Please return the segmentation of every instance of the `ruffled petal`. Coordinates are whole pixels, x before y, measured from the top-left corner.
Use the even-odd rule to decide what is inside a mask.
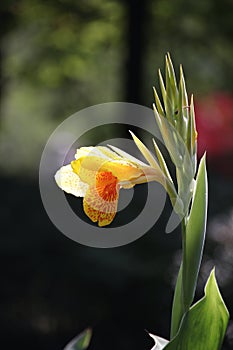
[[[112,150],[107,147],[103,146],[98,146],[96,147],[82,147],[78,149],[75,156],[77,160],[70,162],[74,172],[79,176],[82,181],[92,186],[95,181],[95,177],[98,172],[111,172],[116,178],[117,176],[118,181],[126,185],[121,186],[125,188],[130,188],[134,186],[136,179],[140,178],[140,179],[144,178],[144,182],[148,182],[145,176],[148,172],[154,172],[154,169],[144,163],[139,161],[125,152],[121,156]],[[129,159],[125,157],[128,155]]]
[[[72,167],[74,172],[79,176],[82,181],[91,185],[94,183],[97,172],[110,172],[120,181],[130,181],[140,177],[144,175],[144,169],[141,169],[133,164],[124,159],[114,160],[109,161],[104,158],[101,158],[93,156],[89,156],[87,157],[81,158],[71,162]],[[147,167],[146,170],[151,168]]]
[[[112,161],[112,160],[113,159],[106,155],[101,151],[102,147],[82,147],[79,149],[77,149],[75,156],[76,160],[72,161],[71,164],[72,167],[74,172],[79,176],[82,181],[87,183],[91,185],[95,182],[96,174],[100,171],[101,171],[102,166],[107,162]]]
[[[83,206],[85,214],[94,222],[98,222],[98,226],[105,226],[110,224],[113,220],[116,215],[119,195],[119,191],[120,187],[118,183],[118,179],[110,172],[97,172],[96,177],[95,184],[90,186],[87,191],[83,201]]]
[[[104,149],[108,149],[106,148],[108,147],[100,146],[92,147],[94,146],[91,146],[87,147],[81,147],[81,148],[76,150],[75,159],[81,159],[87,157],[94,157],[101,158],[106,160],[110,160],[115,159],[110,155],[109,151],[106,155],[106,152],[103,152]]]
[[[78,175],[81,180],[82,181],[89,185],[92,185],[94,182],[95,184],[95,178],[98,171],[98,167],[99,169],[100,165],[96,164],[95,159],[91,159],[87,157],[88,158],[79,159],[71,162],[71,166],[73,170],[74,173]]]
[[[84,197],[88,189],[88,184],[85,183],[81,181],[80,177],[75,173],[74,172],[70,164],[60,168],[55,175],[55,180],[58,186],[63,190],[68,193],[72,194],[77,197]]]
[[[102,168],[101,166],[101,171],[110,171],[116,177],[117,177],[120,182],[123,181],[130,181],[143,175],[143,171],[139,168],[126,160],[122,159],[123,160],[118,160],[110,161],[103,163]]]

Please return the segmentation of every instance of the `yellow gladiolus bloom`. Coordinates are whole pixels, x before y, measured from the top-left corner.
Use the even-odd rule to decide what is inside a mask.
[[[86,215],[94,222],[98,222],[99,226],[109,225],[113,220],[116,215],[120,188],[128,189],[131,188],[136,184],[144,183],[150,181],[158,181],[163,184],[165,182],[163,173],[157,169],[142,162],[123,151],[111,146],[111,149],[103,146],[95,147],[82,147],[77,150],[74,161],[69,164],[62,167],[58,170],[55,176],[56,183],[61,189],[78,197],[84,197],[83,202],[83,208]]]

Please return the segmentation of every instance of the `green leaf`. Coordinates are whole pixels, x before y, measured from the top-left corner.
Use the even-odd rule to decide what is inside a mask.
[[[159,68],[158,72],[159,78],[160,88],[162,95],[163,100],[165,109],[166,111],[167,95],[163,79],[162,74]]]
[[[197,154],[196,156],[197,146],[197,134],[195,122],[194,100],[194,99],[192,94],[190,104],[190,108],[187,127],[187,137],[186,142],[189,153],[192,160],[193,173],[195,174],[196,170],[196,162]]]
[[[167,53],[166,58],[166,64],[168,68],[169,74],[169,85],[171,86],[172,94],[173,107],[176,108],[177,108],[178,95],[178,91],[177,86],[175,73],[171,58],[169,53]]]
[[[189,112],[188,99],[185,81],[185,80],[182,67],[180,64],[180,81],[179,85],[178,110],[178,121],[179,121],[178,125],[178,129],[184,141],[186,140],[187,128],[187,123],[189,115]]]
[[[173,124],[174,123],[173,114],[173,110],[171,98],[172,98],[171,93],[171,91],[169,81],[169,74],[168,69],[169,71],[168,65],[165,66],[166,72],[166,87],[165,89],[165,87],[162,75],[160,70],[158,71],[159,77],[160,87],[164,104],[165,109],[166,113],[166,117],[169,121],[169,122]],[[168,93],[167,93],[166,88],[169,89],[168,90]]]
[[[169,119],[169,115],[174,126],[176,126],[176,118],[177,114],[176,113],[178,105],[178,93],[175,73],[169,52],[165,57],[166,62],[165,66],[166,82],[167,102],[167,107],[168,109],[166,111],[168,119]]]
[[[164,158],[154,138],[153,140],[152,138],[154,146],[159,163],[162,170],[165,175],[169,180],[172,184],[173,183],[170,173],[167,166]]]
[[[197,150],[197,135],[195,119],[194,103],[194,99],[192,94],[191,98],[190,109],[190,114],[189,118],[190,120],[191,138],[191,155],[193,162],[193,166],[194,174],[196,171],[196,165],[197,159],[196,161],[197,155],[196,156]]]
[[[184,314],[183,295],[182,294],[182,279],[183,269],[183,265],[181,264],[178,275],[176,283],[176,286],[173,300],[172,311],[171,331],[170,334],[171,339],[174,338],[178,331],[182,318]]]
[[[205,296],[193,306],[189,310],[184,317],[179,331],[176,337],[165,346],[164,350],[220,350],[224,337],[229,319],[229,315],[220,293],[218,287],[215,277],[214,271],[213,269],[205,287]]]
[[[153,104],[154,115],[158,126],[160,131],[163,138],[163,140],[168,151],[172,161],[175,165],[176,166],[180,167],[183,165],[183,161],[182,156],[184,153],[185,146],[183,142],[181,141],[177,146],[177,141],[175,137],[176,133],[174,128],[172,124],[165,118],[159,114],[155,105]],[[181,149],[178,149],[179,146],[181,146]]]
[[[165,114],[161,103],[156,90],[157,89],[153,88],[155,100],[156,106],[158,113],[164,117],[165,117]]]
[[[173,181],[170,174],[168,169],[164,158],[163,157],[162,153],[161,153],[159,148],[154,139],[153,140],[153,141],[157,157],[159,161],[160,167],[165,176],[166,182],[164,185],[168,193],[173,207],[176,213],[183,215],[183,205],[182,200],[178,197],[175,186],[174,187]]]
[[[207,183],[207,178],[205,160],[205,154],[201,160],[197,176],[196,183],[194,191],[194,195],[189,217],[186,226],[184,239],[184,243],[183,270],[183,296],[184,304],[185,308],[189,308],[193,300],[201,261],[203,252],[203,248],[205,239],[206,224],[207,214],[207,204],[208,200],[207,196],[208,192]]]
[[[83,350],[87,349],[90,343],[92,332],[89,328],[85,330],[80,334],[68,343],[64,350]]]
[[[134,135],[134,133],[129,130],[130,133],[136,145],[144,157],[150,165],[152,167],[158,171],[159,173],[163,174],[161,169],[160,169],[159,165],[156,160],[152,154],[148,149],[142,142],[141,140]]]
[[[138,148],[150,165],[156,171],[153,176],[154,176],[154,181],[157,181],[162,184],[168,193],[172,203],[175,209],[179,212],[181,212],[183,208],[182,201],[178,198],[176,190],[174,185],[170,176],[168,178],[166,173],[160,167],[157,161],[149,150],[142,142],[142,141],[133,134],[133,132],[129,131],[130,132],[135,143]],[[162,156],[161,152],[160,155]],[[168,168],[167,171],[168,173]]]
[[[182,106],[183,114],[187,121],[189,113],[187,112],[189,111],[188,106],[189,108],[187,92],[186,87],[184,75],[182,65],[180,65],[180,87],[182,98]]]

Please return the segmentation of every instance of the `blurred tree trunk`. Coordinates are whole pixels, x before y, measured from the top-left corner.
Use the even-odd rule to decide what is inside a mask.
[[[145,25],[146,5],[147,1],[137,0],[126,0],[127,11],[128,15],[127,42],[128,54],[128,58],[126,64],[126,101],[134,103],[142,103],[142,85],[143,65],[143,61],[142,59],[144,54],[145,42],[144,31]]]
[[[17,21],[15,11],[15,7],[18,1],[14,0],[10,0],[6,2],[2,1],[0,7],[0,19],[1,23],[0,32],[0,105],[1,103],[5,84],[4,77],[2,63],[3,65],[3,54],[2,45],[5,35],[17,26]]]

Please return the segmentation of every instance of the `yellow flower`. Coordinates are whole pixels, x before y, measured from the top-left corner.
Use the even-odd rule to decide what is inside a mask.
[[[163,184],[165,182],[163,173],[160,170],[148,165],[133,157],[127,153],[113,146],[106,147],[102,146],[96,147],[82,147],[77,150],[74,161],[69,164],[62,167],[58,170],[55,176],[56,183],[61,189],[78,197],[84,197],[83,202],[83,209],[87,216],[94,222],[98,222],[98,226],[104,226],[110,224],[116,216],[120,188],[128,189],[131,188],[136,184],[144,183],[150,181],[158,181]]]

